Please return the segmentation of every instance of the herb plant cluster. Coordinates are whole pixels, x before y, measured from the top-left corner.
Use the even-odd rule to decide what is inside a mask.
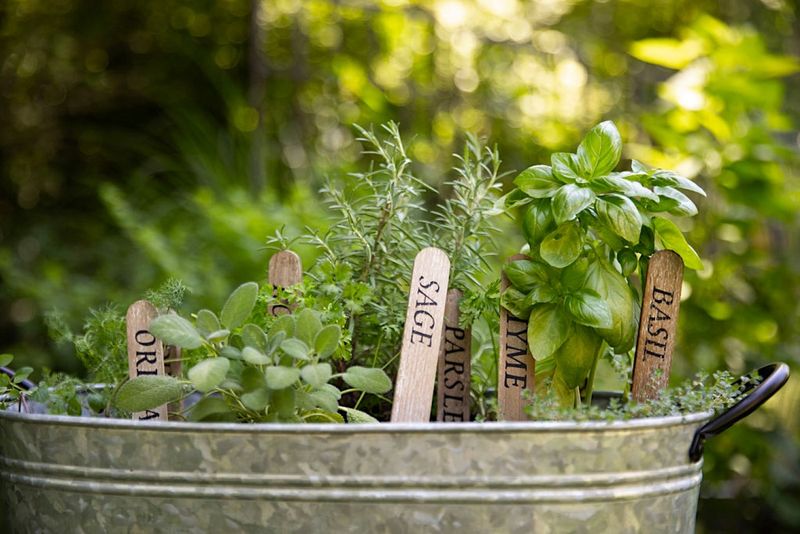
[[[195,421],[282,422],[344,422],[343,412],[351,422],[377,421],[357,408],[338,405],[343,394],[351,391],[380,395],[391,390],[392,382],[381,369],[352,366],[342,373],[334,373],[330,360],[341,342],[341,330],[337,324],[323,325],[316,311],[304,309],[270,319],[268,329],[256,323],[267,314],[266,308],[257,308],[258,286],[254,281],[241,285],[230,295],[219,315],[206,308],[197,312],[192,321],[172,313],[159,316],[150,323],[150,332],[165,343],[182,349],[191,354],[190,359],[198,361],[187,372],[187,379],[168,376],[140,376],[123,383],[113,400],[119,409],[132,412],[153,409],[164,404],[179,401],[189,393],[198,392],[202,397],[188,409],[188,419]],[[352,389],[342,391],[333,383],[340,379]]]
[[[509,203],[526,206],[522,220],[529,258],[508,263],[505,272],[512,286],[502,296],[503,305],[516,316],[529,320],[528,341],[531,353],[536,359],[537,379],[547,379],[563,407],[591,403],[594,375],[599,358],[610,349],[618,354],[628,353],[634,344],[639,318],[639,298],[636,287],[629,278],[637,269],[644,280],[648,259],[658,246],[678,252],[689,268],[702,269],[702,263],[674,222],[664,215],[691,216],[697,214],[697,207],[681,190],[704,194],[702,189],[693,182],[671,171],[649,169],[635,160],[630,171],[614,172],[620,161],[622,149],[620,134],[612,122],[608,121],[595,126],[581,142],[576,153],[554,153],[550,165],[535,165],[521,172],[514,181],[517,188],[509,196]]]

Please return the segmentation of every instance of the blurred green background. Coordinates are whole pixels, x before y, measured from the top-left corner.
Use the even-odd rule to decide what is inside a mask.
[[[0,352],[15,352],[20,363],[81,372],[69,349],[49,343],[42,313],[58,306],[78,328],[90,306],[131,301],[172,274],[195,289],[194,304],[218,304],[239,281],[265,278],[267,236],[285,224],[289,234],[326,224],[316,191],[323,177],[358,169],[360,148],[351,125],[399,121],[419,174],[435,186],[444,181],[468,130],[497,143],[507,171],[547,162],[551,151],[573,150],[584,131],[602,119],[614,119],[623,133],[628,157],[683,172],[710,192],[688,232],[705,263],[705,270],[687,273],[674,378],[723,368],[738,374],[774,359],[788,362],[795,372],[788,386],[764,408],[708,445],[698,529],[702,532],[786,532],[800,529],[800,237],[799,32],[796,3],[783,0],[574,1],[448,0],[431,2],[336,0],[140,0],[136,2],[75,0],[5,0],[0,8]],[[524,242],[516,235],[506,246]]]

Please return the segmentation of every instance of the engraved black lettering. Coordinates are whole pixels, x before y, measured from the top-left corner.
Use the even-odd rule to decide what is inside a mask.
[[[466,334],[465,330],[460,328],[455,327],[445,326],[446,334],[452,334],[455,339],[461,341],[465,339]]]
[[[417,329],[412,329],[411,336],[411,343],[419,342],[424,344],[431,348],[432,345],[432,334],[422,332],[415,330]]]
[[[527,379],[526,375],[519,376],[505,373],[504,384],[506,388],[514,387],[525,388],[527,385]]]
[[[655,287],[654,286],[652,294],[653,301],[657,303],[663,303],[669,305],[673,303],[674,297],[673,292],[669,292]]]
[[[157,363],[156,351],[151,352],[137,351],[136,354],[138,358],[136,362],[137,369],[143,363],[154,365]]]
[[[156,338],[147,330],[140,330],[136,332],[134,337],[136,342],[137,343],[143,346],[150,346],[156,343]]]
[[[146,420],[150,419],[159,418],[159,413],[151,410],[146,410],[143,414],[138,417],[139,420]]]
[[[671,320],[671,316],[657,306],[652,302],[650,306],[651,314],[648,318],[649,321],[660,321]],[[652,315],[652,310],[655,310],[656,314]]]
[[[659,328],[654,331],[653,326],[651,321],[648,321],[647,330],[648,335],[658,339],[659,336],[663,336],[663,341],[667,340],[669,336],[668,332],[666,328]]]
[[[445,368],[444,372],[446,376],[447,374],[454,373],[460,375],[464,374],[465,369],[464,363],[445,359]]]
[[[447,390],[452,390],[463,391],[465,388],[464,384],[461,380],[459,376],[449,381],[447,376],[445,376],[444,385]],[[449,396],[445,393],[445,399]]]
[[[440,291],[440,287],[439,283],[434,280],[432,280],[426,284],[423,283],[424,278],[425,277],[421,275],[419,279],[420,285],[421,288],[428,289],[433,287],[431,286],[435,286],[434,290],[433,288],[434,293],[438,293]]]
[[[414,322],[417,326],[427,328],[433,329],[435,325],[435,320],[432,314],[425,310],[417,310],[414,314]],[[428,319],[430,324],[427,326],[424,324],[425,320],[424,318]],[[424,319],[420,319],[421,316]]]
[[[507,344],[506,347],[506,367],[527,369],[526,363],[522,360],[527,354],[527,349],[515,347]]]

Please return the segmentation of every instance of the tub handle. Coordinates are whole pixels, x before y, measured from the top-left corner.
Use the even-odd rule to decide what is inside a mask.
[[[734,405],[704,425],[695,432],[689,451],[689,457],[692,462],[698,462],[702,456],[705,440],[721,433],[738,421],[744,418],[755,410],[775,394],[787,382],[789,375],[789,367],[784,363],[771,363],[761,367],[755,372],[761,377],[761,381],[753,387],[751,381],[745,391],[746,395]]]
[[[29,390],[35,388],[35,384],[31,381],[26,379],[21,381],[19,385],[24,389]],[[15,375],[14,371],[8,368],[4,367],[0,367],[0,373],[4,374],[8,376],[13,379]]]

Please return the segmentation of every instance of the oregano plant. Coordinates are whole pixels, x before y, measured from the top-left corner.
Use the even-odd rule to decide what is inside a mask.
[[[508,195],[508,204],[522,207],[522,227],[527,243],[524,248],[528,258],[511,262],[504,269],[512,286],[502,294],[502,303],[514,316],[529,320],[528,341],[531,353],[536,360],[537,382],[551,384],[546,394],[554,394],[561,406],[576,406],[590,401],[596,367],[601,356],[606,353],[629,354],[634,345],[639,319],[640,298],[633,275],[638,270],[641,280],[646,272],[648,259],[657,249],[670,249],[679,254],[688,268],[701,269],[703,265],[697,253],[687,242],[673,219],[696,215],[696,205],[683,191],[704,195],[703,190],[692,181],[672,171],[649,168],[634,159],[631,170],[616,172],[622,153],[621,137],[614,123],[607,120],[591,129],[574,153],[554,153],[550,165],[535,165],[521,172],[514,180],[516,189]]]

